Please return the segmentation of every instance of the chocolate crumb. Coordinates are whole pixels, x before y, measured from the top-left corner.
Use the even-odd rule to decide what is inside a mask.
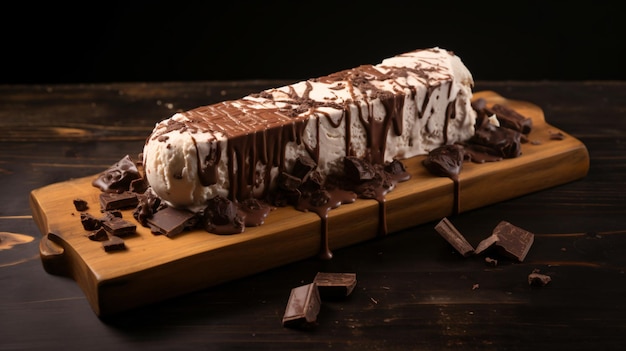
[[[97,229],[101,227],[102,222],[101,220],[96,218],[92,215],[88,213],[81,213],[81,225],[82,223],[84,229],[87,230],[92,231]]]
[[[484,263],[490,266],[495,267],[498,265],[498,261],[497,259],[493,259],[489,257],[485,257],[484,261],[486,262]]]
[[[77,211],[85,211],[89,209],[87,201],[79,198],[73,200],[73,203]]]
[[[544,286],[551,282],[551,277],[548,275],[542,274],[537,271],[539,270],[534,270],[533,272],[528,275],[528,281],[529,285],[534,286]]]

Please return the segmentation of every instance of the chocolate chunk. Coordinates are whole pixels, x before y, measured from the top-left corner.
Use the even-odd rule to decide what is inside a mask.
[[[475,250],[475,254],[480,254],[484,252],[488,249],[494,246],[497,241],[498,241],[498,237],[495,235],[490,235],[490,236],[481,241],[477,246]]]
[[[148,185],[147,181],[143,178],[139,178],[132,180],[129,187],[129,191],[139,194],[143,194],[148,189]]]
[[[130,222],[118,217],[113,217],[110,219],[102,222],[102,227],[110,234],[114,236],[124,237],[132,234],[136,233],[136,226],[134,223]]]
[[[207,205],[202,215],[202,225],[206,231],[217,234],[234,234],[243,232],[245,228],[245,219],[238,209],[235,203],[228,199],[222,196],[215,196],[207,202]]]
[[[291,192],[297,191],[302,183],[302,179],[292,175],[286,172],[282,172],[277,178],[277,183],[280,189]]]
[[[463,146],[455,144],[450,145],[446,145],[438,147],[430,151],[429,153],[422,163],[429,171],[435,175],[443,177],[457,178],[461,171],[464,158],[464,150]]]
[[[136,207],[138,203],[138,199],[137,194],[127,191],[120,193],[103,192],[99,196],[101,210],[104,211],[122,209]]]
[[[447,218],[443,218],[435,227],[436,231],[447,241],[461,254],[466,257],[474,252],[474,248],[468,243],[466,239],[453,225]]]
[[[375,179],[376,172],[374,168],[370,163],[365,160],[361,158],[350,156],[344,157],[344,171],[347,177],[353,181],[358,182]]]
[[[107,221],[116,218],[123,218],[122,212],[118,210],[111,210],[109,211],[105,211],[103,215],[100,220],[101,220],[101,222]]]
[[[317,285],[321,299],[331,299],[344,298],[350,295],[356,286],[357,282],[355,273],[336,273],[318,272],[315,277],[313,282]]]
[[[498,104],[494,104],[491,108],[487,108],[487,114],[495,114],[502,127],[509,128],[517,131],[521,133],[526,134],[530,133],[532,126],[532,119],[526,117],[514,110],[509,107],[502,105]]]
[[[291,173],[294,176],[303,180],[308,176],[310,172],[314,170],[318,166],[313,159],[307,156],[299,156],[295,161],[293,169]]]
[[[489,153],[495,156],[499,156],[505,158],[515,158],[521,155],[521,133],[512,129],[496,126],[485,121],[476,130],[474,135],[469,139],[467,143],[483,146],[488,149]]]
[[[300,188],[304,191],[316,191],[321,190],[324,186],[324,181],[323,177],[319,171],[311,171],[304,181]]]
[[[97,178],[92,181],[92,185],[105,192],[115,192],[128,191],[133,180],[141,177],[135,163],[131,159],[129,155],[127,155],[100,174]]]
[[[152,217],[147,219],[146,221],[152,232],[156,234],[162,234],[171,237],[179,234],[185,230],[192,228],[197,223],[197,219],[194,213],[186,210],[173,208],[174,207],[166,207],[154,213]]]
[[[101,220],[96,218],[92,215],[88,213],[81,213],[81,225],[82,223],[84,229],[87,230],[91,230],[89,231],[95,230],[101,227],[102,222]]]
[[[534,241],[534,234],[531,233],[521,228],[517,227],[506,221],[501,221],[494,229],[492,235],[496,237],[495,246],[500,249],[501,253],[507,256],[522,262],[525,258]]]
[[[394,176],[404,176],[407,174],[406,169],[404,165],[401,161],[395,159],[390,162],[385,164],[384,169],[384,171]]]
[[[102,244],[105,251],[108,252],[121,251],[126,250],[125,242],[122,238],[115,236],[110,236],[108,240],[104,241]]]
[[[109,239],[109,236],[107,232],[104,228],[100,227],[100,228],[92,232],[88,235],[88,238],[93,241],[104,241]]]
[[[73,202],[74,205],[76,210],[79,211],[85,211],[89,209],[87,201],[86,201],[82,199],[74,199]]]
[[[290,295],[287,306],[282,319],[282,323],[284,327],[305,329],[313,328],[317,323],[317,319],[320,309],[321,301],[318,289],[315,283],[312,283],[300,286],[292,289]]]

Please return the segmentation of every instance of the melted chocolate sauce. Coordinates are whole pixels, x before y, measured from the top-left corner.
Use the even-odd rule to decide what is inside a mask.
[[[328,215],[330,210],[338,207],[343,204],[353,203],[357,197],[355,193],[336,188],[331,190],[325,191],[322,196],[327,197],[321,201],[317,196],[306,196],[299,199],[295,207],[298,210],[306,212],[310,211],[315,213],[321,218],[321,233],[319,254],[318,255],[320,259],[331,260],[333,255],[329,247],[328,236]]]

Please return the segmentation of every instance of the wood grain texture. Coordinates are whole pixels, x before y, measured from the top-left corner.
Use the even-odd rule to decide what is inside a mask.
[[[30,197],[33,218],[44,235],[40,247],[40,254],[45,268],[49,273],[69,275],[79,284],[96,314],[103,317],[216,285],[314,256],[319,252],[321,238],[320,221],[316,214],[297,211],[290,207],[279,208],[271,212],[263,226],[247,229],[243,234],[221,236],[200,231],[186,232],[174,238],[153,235],[147,228],[138,226],[137,235],[126,239],[127,251],[106,254],[99,243],[88,240],[72,201],[79,196],[91,205],[89,212],[98,212],[98,190],[91,185],[92,176],[55,183],[32,191]],[[532,103],[507,99],[492,90],[475,93],[476,98],[485,98],[489,104],[497,103],[504,104],[533,119],[533,130],[529,136],[531,142],[523,145],[522,156],[493,163],[481,164],[465,163],[459,178],[461,213],[582,178],[588,173],[589,156],[585,145],[573,136],[547,123],[542,110]],[[415,157],[405,162],[412,179],[399,184],[385,199],[389,232],[395,232],[432,221],[452,214],[454,202],[453,183],[449,178],[432,176],[421,165],[422,157]],[[378,203],[373,200],[358,200],[353,204],[345,205],[331,212],[329,218],[329,247],[333,250],[376,238],[379,224]],[[552,140],[551,133],[563,132],[563,140]],[[132,211],[125,211],[124,217],[132,219]]]

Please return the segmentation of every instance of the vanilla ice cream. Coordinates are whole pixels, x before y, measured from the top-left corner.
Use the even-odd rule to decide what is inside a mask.
[[[220,195],[235,199],[262,197],[275,187],[275,178],[282,171],[290,171],[297,156],[306,155],[315,160],[322,175],[342,171],[344,156],[365,157],[377,164],[424,154],[439,146],[469,139],[474,133],[476,114],[470,104],[473,82],[470,72],[453,53],[439,48],[411,51],[388,59],[377,65],[366,65],[250,95],[237,100],[227,101],[182,112],[156,124],[143,149],[145,176],[155,193],[171,206],[200,210],[209,198]]]

